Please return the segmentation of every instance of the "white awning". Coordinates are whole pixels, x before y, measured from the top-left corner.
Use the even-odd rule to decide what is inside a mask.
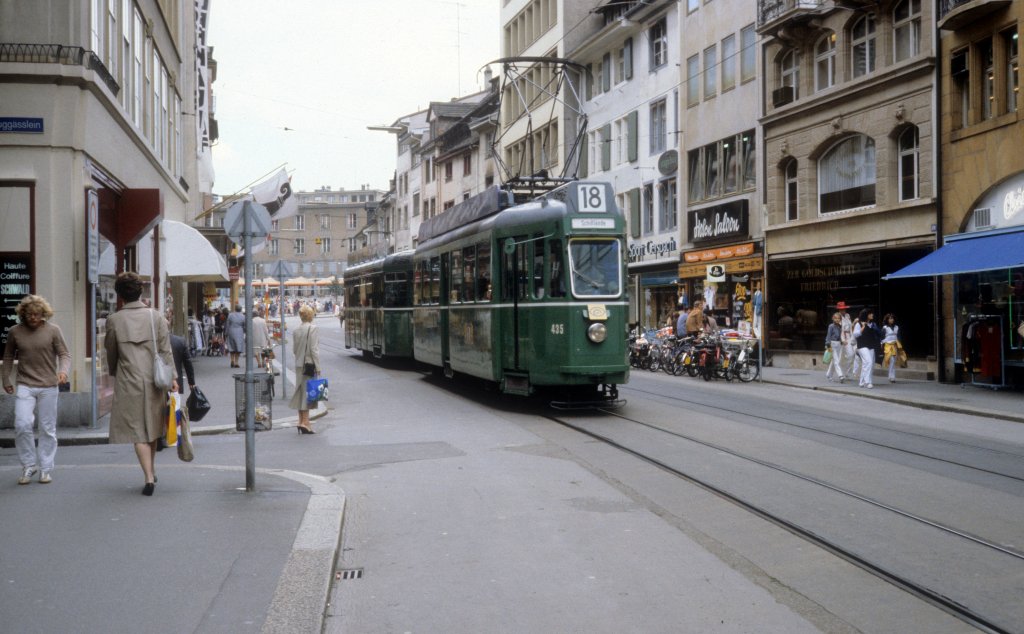
[[[165,265],[165,271],[168,276],[195,282],[218,281],[225,281],[230,278],[225,260],[202,234],[192,227],[180,222],[164,219],[161,224],[162,246],[161,255]]]

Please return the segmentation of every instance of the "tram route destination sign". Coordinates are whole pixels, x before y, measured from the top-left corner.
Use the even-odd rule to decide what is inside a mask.
[[[17,322],[15,311],[17,305],[25,295],[31,294],[32,290],[31,267],[31,253],[0,253],[0,346],[5,346],[8,332]]]

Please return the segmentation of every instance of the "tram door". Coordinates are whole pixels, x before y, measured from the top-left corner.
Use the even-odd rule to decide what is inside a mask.
[[[502,261],[502,304],[509,308],[502,311],[501,330],[501,346],[502,364],[504,368],[514,370],[527,370],[529,366],[528,352],[523,342],[529,338],[529,311],[524,309],[530,295],[531,277],[531,254],[533,243],[529,241],[526,236],[515,236],[504,243]]]

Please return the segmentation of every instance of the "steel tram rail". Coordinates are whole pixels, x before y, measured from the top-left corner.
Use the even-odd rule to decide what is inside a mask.
[[[542,417],[635,457],[679,478],[696,485],[784,529],[911,594],[982,631],[997,634],[1013,634],[1013,630],[1004,628],[949,597],[889,570],[824,537],[705,480],[627,446],[606,436],[554,415],[546,414]],[[853,493],[815,479],[708,442],[666,430],[655,425],[635,420],[613,411],[599,409],[607,414],[657,430],[799,478],[921,522],[927,525],[1019,559],[1024,559],[1024,554],[967,534]]]

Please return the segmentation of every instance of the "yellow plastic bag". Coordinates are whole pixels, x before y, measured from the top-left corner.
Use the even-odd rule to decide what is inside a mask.
[[[177,430],[176,411],[177,409],[176,396],[172,394],[169,394],[169,400],[167,428],[165,439],[167,446],[174,446],[177,442]]]

